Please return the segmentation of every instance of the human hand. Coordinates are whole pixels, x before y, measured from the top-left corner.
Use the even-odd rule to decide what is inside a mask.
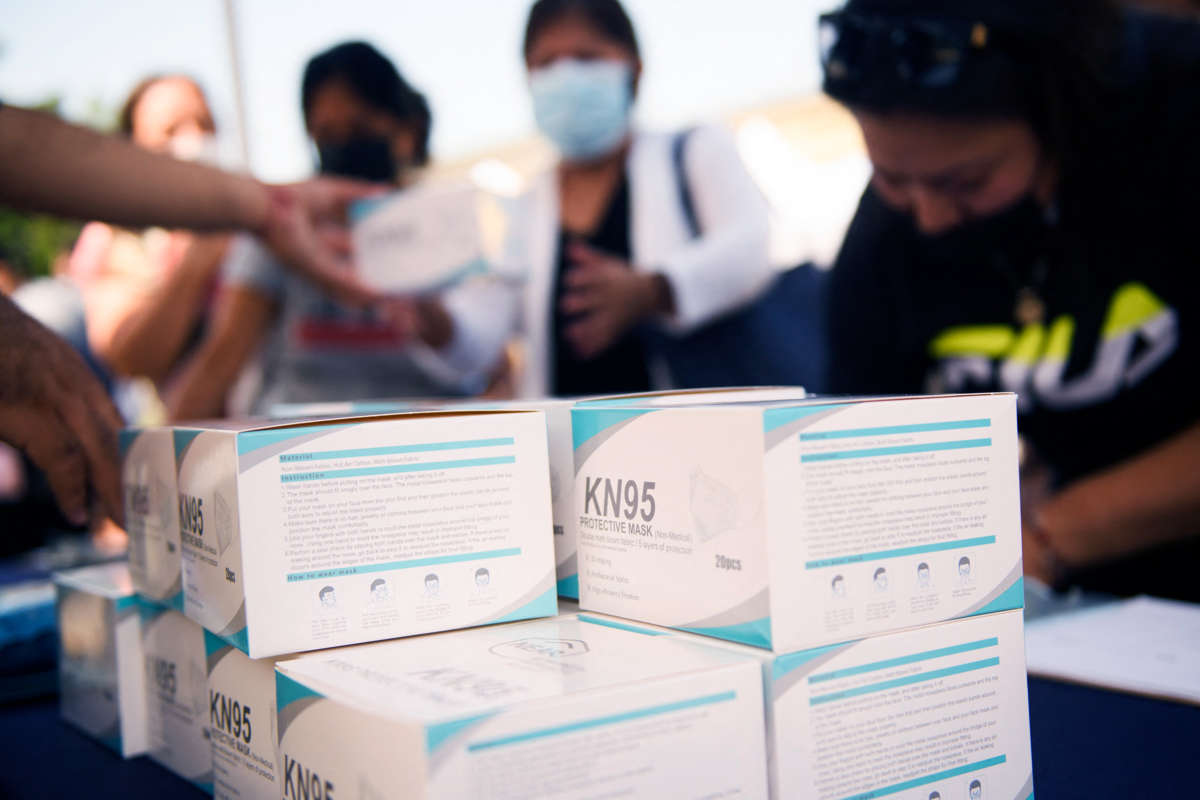
[[[90,496],[94,495],[107,515],[119,522],[123,519],[116,439],[123,423],[107,395],[78,354],[69,345],[4,298],[0,298],[0,439],[25,452],[44,471],[63,515],[78,526],[88,521]]]
[[[624,260],[595,250],[582,244],[569,245],[568,255],[574,265],[563,278],[566,289],[560,303],[561,311],[576,318],[565,328],[564,335],[582,359],[594,357],[609,347],[638,322],[654,313],[667,310],[669,303],[669,289],[664,278],[660,275],[637,272]]]
[[[376,306],[381,316],[386,320],[407,339],[418,338],[432,348],[439,349],[449,344],[454,334],[454,323],[441,301],[436,298],[389,297],[380,301]]]
[[[352,268],[346,218],[347,208],[353,201],[381,193],[386,187],[348,180],[324,177],[296,184],[267,186],[268,204],[265,220],[256,232],[277,257],[300,274],[319,285],[343,304],[361,306],[380,300],[378,293],[360,282]]]

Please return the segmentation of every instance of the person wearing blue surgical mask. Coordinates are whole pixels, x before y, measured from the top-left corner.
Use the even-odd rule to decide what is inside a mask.
[[[514,204],[501,268],[523,278],[523,290],[507,318],[500,314],[457,321],[477,328],[473,341],[494,343],[518,328],[524,337],[526,359],[517,385],[522,396],[571,395],[640,391],[673,385],[667,365],[655,352],[660,337],[684,334],[753,299],[769,280],[767,208],[726,131],[711,124],[676,134],[643,132],[634,125],[633,113],[642,73],[640,50],[631,20],[617,0],[539,0],[530,7],[523,50],[536,126],[557,151],[558,163],[532,181],[527,193]],[[474,356],[485,359],[490,353],[482,347]]]

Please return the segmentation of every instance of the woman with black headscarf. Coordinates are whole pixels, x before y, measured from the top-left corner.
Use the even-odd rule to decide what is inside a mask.
[[[1190,390],[1200,342],[1195,274],[1200,258],[1191,193],[1200,172],[1193,148],[1200,137],[1200,26],[1126,11],[1097,0],[854,0],[821,20],[824,89],[855,113],[875,169],[834,270],[830,313],[831,385],[841,392],[1016,391],[1026,455],[1023,493],[1026,572],[1055,584],[1075,583],[1102,590],[1200,599],[1200,584],[1190,575],[1200,556],[1200,405]]]

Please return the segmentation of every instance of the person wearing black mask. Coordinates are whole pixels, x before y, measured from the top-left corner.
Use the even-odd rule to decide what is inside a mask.
[[[850,109],[860,124],[874,171],[833,272],[830,306],[830,387],[841,393],[1016,391],[1023,444],[1022,501],[1026,573],[1050,583],[1128,594],[1142,592],[1199,600],[1200,586],[1190,577],[1200,553],[1200,405],[1191,391],[1199,344],[1196,272],[1200,259],[1191,189],[1200,175],[1193,148],[1200,137],[1200,26],[1123,9],[1098,0],[851,0],[841,10],[822,16],[821,39],[825,91]]]
[[[235,240],[225,270],[210,333],[167,397],[169,413],[175,419],[218,416],[233,411],[265,413],[276,403],[462,394],[482,382],[480,376],[462,375],[439,354],[453,346],[455,325],[441,298],[389,301],[385,306],[366,309],[346,307],[308,281],[287,272],[251,239]],[[427,162],[431,114],[424,96],[410,85],[385,56],[366,42],[347,42],[317,55],[306,65],[300,99],[307,131],[313,141],[322,173],[406,186],[416,181]],[[259,376],[230,407],[228,399],[241,374],[257,355]],[[470,292],[465,289],[448,292],[445,302],[452,303],[454,293]]]

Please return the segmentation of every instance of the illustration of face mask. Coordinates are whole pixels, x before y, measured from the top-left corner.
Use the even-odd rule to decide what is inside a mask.
[[[692,516],[699,540],[706,542],[732,529],[736,523],[738,512],[738,505],[735,491],[698,469],[691,474],[690,501]]]
[[[875,582],[876,586],[879,591],[885,591],[888,586],[888,580],[886,574],[881,574],[875,578]]]
[[[565,160],[569,161],[594,159],[612,151],[618,146],[627,133],[632,102],[632,76],[630,66],[623,61],[607,60],[584,61],[563,59],[531,72],[529,83],[535,118],[539,130],[553,142]]]

